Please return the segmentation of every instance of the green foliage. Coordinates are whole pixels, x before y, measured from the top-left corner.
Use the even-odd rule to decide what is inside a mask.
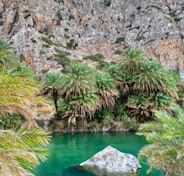
[[[155,60],[151,60],[147,58],[143,55],[142,51],[136,48],[134,48],[125,50],[125,57],[117,64],[113,64],[106,69],[115,80],[117,86],[121,93],[121,97],[124,101],[129,110],[129,116],[137,117],[139,119],[146,120],[150,119],[151,120],[153,119],[153,115],[151,111],[153,109],[165,109],[169,108],[173,101],[178,99],[177,90],[176,84],[178,79],[178,74],[173,71],[166,71],[160,63]]]
[[[95,70],[80,62],[72,62],[69,66],[65,67],[64,72],[62,83],[61,87],[63,96],[67,98],[71,95],[78,95],[87,93],[89,91],[94,91],[95,85],[96,85],[95,78],[96,75]]]
[[[0,119],[0,129],[10,129],[20,127],[22,123],[22,117],[20,115],[14,114],[11,115],[7,114],[8,115],[1,116]]]
[[[44,37],[42,35],[41,40],[43,41],[49,46],[53,44],[52,40],[48,39],[50,38]]]
[[[2,68],[0,71],[0,114],[1,116],[0,121],[0,125],[3,129],[15,127],[17,128],[22,125],[19,115],[27,120],[29,127],[33,127],[37,125],[36,124],[34,117],[35,110],[39,102],[41,108],[41,103],[45,103],[45,100],[40,97],[39,98],[36,96],[40,87],[34,79],[33,73],[25,66],[16,60],[16,59],[12,53],[8,51],[11,47],[0,40],[0,64]],[[41,130],[36,128],[29,131],[27,128],[21,128],[18,130],[0,130],[0,175],[12,175],[16,176],[25,175],[31,176],[32,174],[26,169],[30,169],[39,164],[39,162],[45,160],[47,155],[46,150],[42,147],[48,144],[50,137],[47,133]]]
[[[118,97],[119,92],[118,91],[116,87],[116,85],[114,81],[111,76],[107,73],[97,73],[96,84],[97,88],[97,92],[100,98],[102,108],[103,107],[107,107],[112,108],[114,106],[115,102],[115,101]]]
[[[97,66],[96,67],[97,69],[102,70],[108,68],[110,64],[107,62],[103,60],[99,61]]]
[[[0,40],[0,67],[4,68],[5,69],[10,68],[17,64],[17,60],[16,62],[14,55],[9,51],[11,48],[11,46],[2,40]]]
[[[86,60],[88,59],[94,61],[98,61],[99,62],[104,60],[104,58],[103,54],[98,53],[98,54],[86,56],[82,59]]]
[[[37,101],[36,97],[36,93],[38,93],[39,87],[37,83],[32,79],[27,79],[23,77],[17,76],[13,76],[5,74],[4,75],[1,71],[0,74],[0,114],[15,113],[20,114],[25,117],[30,125],[34,125],[33,114],[33,109],[31,113],[30,106],[35,107]]]
[[[63,20],[63,18],[60,10],[58,10],[56,14],[56,15],[59,20]]]
[[[68,123],[75,124],[76,124],[76,119],[83,119],[87,117],[91,117],[99,106],[99,97],[95,94],[96,78],[96,74],[95,70],[80,62],[76,61],[77,62],[72,62],[69,66],[65,67],[63,76],[62,77],[61,85],[59,93],[68,103],[68,107],[64,113],[63,117],[67,117],[68,119]]]
[[[34,71],[31,71],[28,67],[21,63],[19,63],[13,67],[12,68],[7,70],[6,73],[12,76],[18,76],[28,78],[33,79],[35,76],[33,72]]]
[[[94,115],[96,120],[101,123],[103,122],[107,124],[108,123],[112,122],[113,120],[113,115],[112,111],[106,108],[103,108],[103,109],[96,111],[95,115]]]
[[[44,79],[43,86],[46,87],[50,86],[55,87],[59,87],[61,83],[62,74],[59,72],[51,72],[47,74],[46,75]]]
[[[76,49],[78,45],[75,41],[76,40],[72,39],[70,41],[66,43],[66,48],[71,49]]]
[[[128,113],[130,117],[135,117],[140,121],[142,122],[152,119],[152,111],[151,113],[152,102],[148,99],[151,98],[147,95],[143,94],[139,95],[133,95],[129,96],[128,100],[126,104],[126,105],[129,109],[129,113]]]
[[[91,121],[89,125],[90,125],[90,129],[95,132],[100,131],[101,130],[101,126],[97,121],[93,120],[94,121]]]
[[[48,55],[47,60],[51,60],[55,57],[52,56],[49,56]]]
[[[172,105],[173,101],[171,97],[162,92],[158,92],[154,94],[150,97],[154,104],[155,105],[153,105],[155,109],[160,110],[172,108],[170,106]]]
[[[37,43],[37,41],[33,38],[31,38],[31,40],[33,43]]]
[[[118,120],[123,122],[124,128],[128,130],[127,131],[133,130],[137,130],[138,129],[138,125],[136,119],[128,116],[129,115],[119,115],[118,118]]]
[[[120,50],[115,50],[114,54],[119,55],[123,54],[122,53],[122,51]]]
[[[133,117],[129,117],[128,114],[129,112],[126,106],[120,102],[117,101],[113,109],[113,112],[114,120],[123,122],[123,124],[125,128],[125,129],[130,130],[137,130],[138,126],[135,118]]]
[[[58,50],[60,49],[55,49],[57,53],[57,56],[56,61],[64,67],[70,64],[70,59],[67,57],[71,54],[69,53],[64,51]]]
[[[0,51],[7,51],[11,49],[12,47],[8,44],[2,40],[0,40]]]
[[[133,80],[135,83],[133,87],[134,90],[138,90],[140,92],[144,92],[151,93],[159,91],[164,91],[167,77],[166,76],[164,70],[162,70],[160,65],[157,61],[153,60],[151,61],[146,61],[141,64],[141,67],[140,67],[136,69],[140,69],[134,74]]]
[[[42,130],[38,128],[32,129],[33,130],[29,130],[26,128],[21,128],[17,131],[13,130],[7,131],[0,131],[0,156],[1,154],[0,161],[0,175],[12,175],[16,176],[25,175],[31,176],[32,174],[28,170],[32,169],[34,167],[40,163],[38,162],[44,161],[48,155],[45,146],[49,144],[48,143],[50,140],[50,135]]]
[[[40,34],[44,34],[44,30],[43,29],[39,29],[38,31]]]
[[[19,114],[24,117],[27,121],[29,126],[35,126],[36,124],[34,118],[35,114],[33,113],[37,113],[37,109],[36,108],[39,102],[40,108],[42,105],[40,104],[46,103],[45,99],[42,97],[37,98],[39,97],[37,95],[39,91],[40,87],[34,78],[34,76],[32,72],[24,65],[16,60],[16,59],[9,51],[5,50],[4,51],[1,58],[0,56],[0,64],[3,59],[2,69],[0,69],[0,115],[13,114]],[[0,47],[0,48],[5,49],[10,49],[7,45],[3,43]],[[10,55],[10,59],[8,59],[9,57]]]
[[[184,86],[180,87],[178,91],[178,95],[180,98],[184,98],[184,87],[182,87]]]
[[[167,174],[165,175],[180,175],[183,173],[184,161],[184,142],[183,144],[184,138],[184,127],[183,129],[184,124],[184,120],[183,113],[181,109],[176,108],[175,111],[174,118],[169,116],[165,113],[157,112],[155,112],[157,118],[157,122],[152,122],[144,124],[140,126],[138,134],[146,136],[146,139],[152,144],[149,144],[143,148],[141,150],[139,154],[139,159],[147,159],[150,166],[150,170],[155,167],[160,168]]]
[[[115,43],[120,43],[124,42],[125,38],[124,37],[120,37],[116,39]]]

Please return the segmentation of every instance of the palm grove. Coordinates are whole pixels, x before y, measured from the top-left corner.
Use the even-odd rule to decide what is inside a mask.
[[[176,84],[180,81],[177,72],[165,70],[158,61],[147,58],[140,50],[135,48],[126,50],[122,60],[118,62],[113,62],[109,63],[104,61],[99,64],[96,68],[92,68],[78,60],[69,61],[64,66],[62,72],[53,72],[46,74],[42,81],[41,86],[37,83],[32,72],[25,66],[14,58],[13,54],[9,51],[10,47],[2,41],[0,43],[0,62],[1,66],[0,75],[0,95],[1,133],[0,151],[3,157],[0,160],[0,173],[15,172],[19,175],[26,173],[30,169],[46,158],[46,150],[41,147],[47,144],[50,138],[48,134],[39,128],[35,122],[34,117],[41,107],[49,106],[49,103],[39,94],[46,95],[52,100],[56,110],[55,117],[50,122],[54,130],[56,122],[61,120],[65,122],[69,128],[96,131],[100,131],[105,126],[110,125],[109,129],[113,130],[112,126],[117,122],[121,122],[126,130],[136,129],[139,126],[138,134],[146,136],[151,143],[143,148],[140,152],[140,159],[147,159],[151,167],[157,167],[162,169],[166,175],[181,175],[183,164],[183,132],[182,128],[184,122],[181,110],[183,107],[182,101],[183,95],[183,87]],[[35,127],[31,130],[24,127],[23,128],[11,130],[7,129],[16,126],[22,126],[17,124],[23,116],[26,119],[29,127]],[[3,164],[6,159],[10,161],[8,165]],[[15,140],[18,144],[12,145]]]

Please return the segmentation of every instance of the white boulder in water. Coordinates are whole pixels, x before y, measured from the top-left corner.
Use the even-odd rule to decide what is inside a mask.
[[[93,173],[98,176],[103,176],[101,175],[110,176],[122,176],[136,174],[137,172],[141,167],[136,157],[131,154],[125,153],[123,153],[114,148],[110,146],[109,146],[97,153],[92,157],[86,161],[81,163],[79,166],[83,168],[83,169]]]

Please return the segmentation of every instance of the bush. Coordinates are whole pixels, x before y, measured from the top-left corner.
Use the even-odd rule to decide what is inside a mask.
[[[85,56],[83,59],[85,60],[89,60],[87,59],[94,61],[98,61],[99,62],[104,60],[104,55],[99,53],[98,54]]]
[[[66,44],[66,48],[71,49],[76,49],[78,45],[75,41],[76,40],[72,39],[67,43]]]

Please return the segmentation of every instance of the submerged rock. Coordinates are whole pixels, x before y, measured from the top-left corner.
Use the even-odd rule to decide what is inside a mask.
[[[106,176],[121,176],[136,174],[137,172],[141,167],[136,157],[130,154],[124,153],[121,152],[114,148],[110,146],[109,146],[97,153],[92,157],[86,161],[81,163],[79,166],[83,169],[93,173],[99,176],[105,175]]]

